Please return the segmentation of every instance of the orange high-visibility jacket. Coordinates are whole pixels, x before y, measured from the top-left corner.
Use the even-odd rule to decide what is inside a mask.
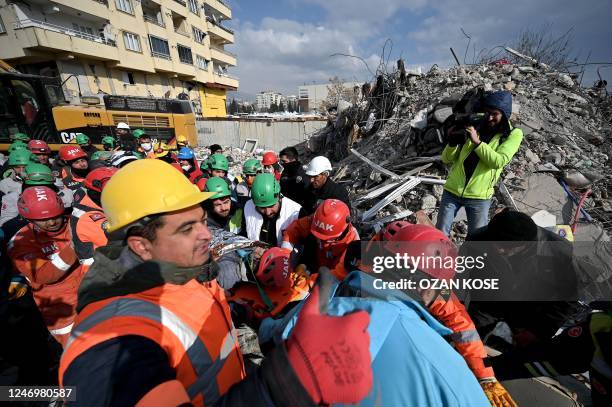
[[[34,297],[50,333],[64,346],[71,330],[76,313],[77,291],[83,275],[83,271],[71,243],[72,237],[69,225],[65,226],[64,230],[57,235],[51,236],[36,229],[33,224],[28,224],[21,229],[11,240],[8,245],[8,254],[13,263],[15,271],[26,277],[31,285]]]
[[[81,188],[83,183],[85,179],[74,175],[70,167],[66,166],[62,168],[60,176],[65,186],[73,190]]]
[[[237,288],[231,290],[232,295],[228,297],[228,301],[232,301],[250,308],[253,312],[254,316],[259,320],[277,315],[291,302],[300,301],[307,297],[311,288],[315,284],[318,274],[313,274],[309,276],[295,273],[291,273],[291,286],[286,289],[281,289],[263,286],[264,291],[271,302],[273,308],[269,310],[256,285],[252,283],[242,283],[238,284]]]
[[[106,245],[108,241],[103,226],[106,220],[103,210],[86,195],[79,203],[74,205],[71,216],[70,222],[73,232],[73,241],[74,247],[80,262],[85,266],[90,266],[93,262],[93,257],[95,249]]]
[[[319,267],[328,267],[335,277],[340,280],[344,279],[348,273],[344,266],[344,259],[348,247],[351,242],[359,239],[359,235],[356,229],[350,224],[350,229],[342,239],[328,242],[317,239],[316,257],[317,265],[317,271]],[[300,218],[291,223],[288,228],[284,231],[282,247],[286,247],[291,249],[298,243],[306,238],[310,232],[313,215]]]
[[[138,335],[154,341],[167,353],[169,363],[177,372],[176,380],[165,382],[150,390],[140,402],[170,400],[177,405],[187,401],[180,398],[186,391],[192,404],[202,406],[211,405],[233,385],[246,377],[244,366],[229,308],[222,289],[216,281],[200,283],[194,279],[183,285],[165,284],[142,292],[109,298],[86,305],[77,316],[74,329],[66,346],[60,363],[59,378],[62,385],[65,372],[75,359],[99,343],[121,336]]]
[[[453,292],[447,300],[439,295],[428,308],[431,313],[444,325],[453,331],[451,338],[456,349],[462,356],[474,374],[479,379],[490,378],[495,377],[493,369],[484,365],[484,359],[487,355],[484,345],[478,333],[472,320],[464,306]]]

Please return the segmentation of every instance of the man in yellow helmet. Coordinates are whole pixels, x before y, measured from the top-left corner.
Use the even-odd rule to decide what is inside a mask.
[[[122,168],[108,181],[102,193],[101,202],[108,221],[107,229],[117,241],[97,250],[92,267],[80,286],[75,325],[61,360],[59,375],[61,386],[77,386],[80,394],[75,404],[91,406],[130,405],[153,406],[164,405],[303,405],[345,403],[356,403],[365,397],[372,387],[368,332],[369,315],[363,311],[332,318],[325,311],[327,294],[317,286],[304,306],[292,335],[286,342],[271,351],[261,367],[247,377],[225,294],[215,279],[218,270],[209,253],[211,237],[202,203],[216,192],[202,192],[172,166],[159,160],[138,160]]]

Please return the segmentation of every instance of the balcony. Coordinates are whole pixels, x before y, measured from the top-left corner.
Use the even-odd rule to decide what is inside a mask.
[[[143,14],[143,17],[145,21],[152,23],[159,26],[163,28],[165,28],[165,24],[162,19],[160,15],[159,18],[156,16],[146,15],[148,14]]]
[[[173,0],[177,3],[185,7],[187,6],[187,2],[184,0]]]
[[[214,71],[213,75],[214,83],[226,86],[235,90],[236,89],[238,88],[239,84],[238,78],[235,77],[227,74],[220,74]]]
[[[34,19],[23,19],[14,22],[13,27],[19,37],[23,36],[23,40],[29,44],[23,48],[36,48],[52,50],[59,50],[71,53],[85,55],[99,59],[119,61],[116,40],[87,33],[70,28]]]
[[[219,40],[219,42],[228,43],[234,43],[234,31],[228,28],[223,26],[217,22],[214,21],[211,17],[207,16],[206,19],[208,23],[208,30],[209,34]]]
[[[230,8],[226,3],[226,2],[219,0],[205,0],[205,7],[209,7],[214,9],[223,15],[225,18],[230,19],[232,18],[232,13]]]
[[[211,58],[222,63],[233,66],[236,66],[237,62],[236,59],[236,55],[218,46],[215,46],[211,44],[210,48],[211,52]]]
[[[78,2],[78,6],[76,6],[77,2],[74,0],[51,0],[52,2],[66,7],[70,10],[70,9],[74,10],[78,9],[78,12],[82,12],[107,19],[111,18],[110,17],[110,11],[108,7],[108,1],[104,0],[82,0]],[[66,9],[63,9],[64,12]]]

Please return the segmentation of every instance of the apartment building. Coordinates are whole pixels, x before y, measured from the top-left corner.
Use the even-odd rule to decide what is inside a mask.
[[[65,95],[75,103],[80,97],[101,94],[188,99],[192,101],[199,115],[210,117],[226,115],[226,91],[238,89],[239,83],[229,72],[237,64],[236,56],[224,48],[234,42],[234,32],[223,24],[232,17],[231,9],[222,0],[0,0],[0,58],[24,73],[62,77]]]
[[[275,92],[270,91],[260,92],[260,93],[256,95],[256,105],[258,110],[268,109],[274,104],[279,105],[282,100],[282,94]]]
[[[327,100],[329,93],[329,89],[333,86],[332,83],[318,84],[314,84],[310,85],[298,86],[298,104],[300,112],[307,112],[315,110],[320,110],[322,107],[322,103]],[[362,83],[354,82],[343,82],[342,86],[344,90],[342,97],[348,101],[352,99],[354,94],[359,95]]]

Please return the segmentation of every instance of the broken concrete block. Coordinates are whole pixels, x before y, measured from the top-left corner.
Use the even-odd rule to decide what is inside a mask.
[[[557,182],[556,178],[548,174],[536,173],[525,177],[524,182],[525,190],[521,190],[511,191],[518,210],[531,215],[541,209],[545,210],[556,216],[561,223],[566,224],[572,219],[573,215],[574,206],[573,202],[569,199],[562,186]]]
[[[441,124],[450,116],[454,113],[451,107],[442,107],[444,108],[439,108],[434,111],[434,117],[437,122]]]
[[[429,194],[425,194],[421,199],[421,209],[427,211],[432,211],[437,208],[437,200],[435,196]]]
[[[532,150],[528,149],[525,150],[525,155],[528,160],[535,164],[539,163],[540,161],[540,159],[537,154],[535,154]]]
[[[564,173],[563,178],[568,185],[573,188],[582,188],[589,185],[593,182],[580,172],[573,170]]]
[[[504,84],[504,89],[510,91],[512,90],[516,87],[516,83],[515,83],[511,81]]]
[[[549,227],[553,227],[557,225],[556,216],[552,214],[545,210],[540,210],[531,216],[532,220],[539,226],[545,228]]]

